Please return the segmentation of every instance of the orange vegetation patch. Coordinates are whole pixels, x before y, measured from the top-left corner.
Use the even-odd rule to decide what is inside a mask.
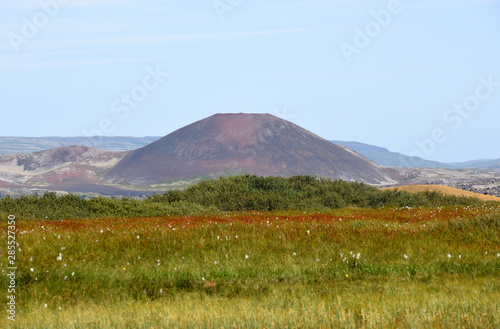
[[[410,192],[411,193],[415,193],[427,191],[437,191],[446,195],[450,195],[470,197],[475,197],[483,201],[496,201],[500,202],[500,198],[498,197],[476,193],[459,189],[441,185],[405,185],[404,186],[400,186],[384,188],[380,190],[394,189],[398,189],[402,191]]]

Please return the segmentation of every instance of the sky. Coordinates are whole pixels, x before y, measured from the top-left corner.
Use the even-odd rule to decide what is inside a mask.
[[[0,5],[0,136],[164,136],[184,126],[217,113],[269,113],[290,121],[328,140],[356,141],[384,147],[396,152],[446,162],[500,158],[500,0],[214,0],[1,0]]]

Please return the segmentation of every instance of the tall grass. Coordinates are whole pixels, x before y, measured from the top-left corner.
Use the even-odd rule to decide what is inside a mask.
[[[500,323],[500,206],[484,205],[477,206],[430,208],[338,209],[327,213],[289,212],[248,212],[182,217],[127,218],[78,220],[31,220],[18,222],[18,321],[12,323],[3,318],[0,325],[16,328],[144,328],[297,327],[310,328],[333,327],[399,328],[436,327],[498,327]],[[2,288],[7,285],[6,275],[0,278]],[[6,254],[6,246],[2,245],[1,254]],[[7,227],[2,223],[2,235]]]
[[[61,310],[35,307],[29,311],[29,317],[22,316],[15,327],[20,328],[499,328],[500,318],[498,303],[500,286],[487,279],[461,279],[445,277],[433,282],[391,280],[349,281],[335,284],[323,283],[312,286],[304,284],[273,286],[269,293],[259,298],[240,297],[230,298],[202,293],[185,293],[149,302],[139,301],[125,301],[112,304],[81,304],[65,307]]]

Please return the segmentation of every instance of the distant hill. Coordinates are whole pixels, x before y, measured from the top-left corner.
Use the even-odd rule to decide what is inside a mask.
[[[217,114],[184,127],[146,146],[130,152],[116,165],[104,174],[102,178],[105,182],[144,185],[157,184],[200,176],[216,176],[241,173],[249,173],[264,176],[280,176],[309,175],[329,178],[360,181],[372,184],[390,184],[396,182],[379,165],[365,157],[345,147],[334,144],[290,122],[268,114]]]
[[[453,164],[448,164],[435,161],[431,161],[416,157],[407,156],[400,153],[390,151],[385,148],[352,141],[332,141],[333,143],[346,146],[383,166],[419,168],[454,168]]]
[[[500,169],[500,159],[497,159],[493,160],[476,160],[464,162],[456,163],[451,163],[454,167],[461,168],[485,169]]]
[[[126,155],[127,151],[104,151],[82,146],[69,146],[24,154],[12,154],[0,156],[0,188],[8,188],[12,189],[21,188],[50,189],[55,190],[84,192],[88,191],[101,193],[114,194],[116,189],[100,185],[99,178],[101,174],[112,167]]]
[[[111,151],[127,151],[137,149],[155,141],[162,137],[108,137],[103,137],[0,137],[0,155],[9,154],[29,153],[39,151],[75,145],[91,147],[97,149]]]

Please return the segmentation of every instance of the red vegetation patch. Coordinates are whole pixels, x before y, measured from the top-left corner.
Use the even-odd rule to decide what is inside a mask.
[[[286,227],[287,223],[306,222],[323,224],[336,223],[343,223],[355,221],[379,221],[401,223],[414,223],[432,221],[447,221],[458,218],[472,218],[489,213],[500,211],[500,206],[481,207],[452,207],[428,209],[414,208],[384,209],[343,209],[327,214],[312,213],[308,214],[293,212],[259,212],[231,213],[215,215],[185,216],[172,216],[148,218],[108,218],[73,220],[40,220],[18,221],[18,229],[27,231],[41,227],[45,230],[56,230],[61,232],[68,231],[75,231],[89,229],[105,232],[109,229],[131,231],[139,231],[144,232],[153,231],[159,228],[168,228],[174,231],[180,229],[189,229],[209,224],[227,224],[258,225],[271,223]]]

